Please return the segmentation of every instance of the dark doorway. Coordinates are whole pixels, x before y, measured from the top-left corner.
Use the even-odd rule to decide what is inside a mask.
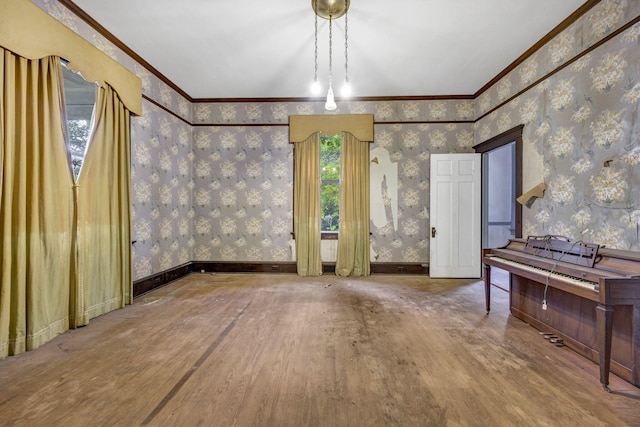
[[[482,175],[483,179],[482,198],[482,248],[493,248],[505,245],[508,239],[514,237],[522,237],[522,207],[516,202],[516,198],[522,194],[522,131],[525,125],[521,125],[479,144],[474,147],[475,151],[482,154]]]
[[[487,248],[494,248],[506,245],[509,239],[515,237],[515,202],[516,197],[515,190],[515,142],[511,142],[482,154],[482,193],[487,200],[483,205],[482,217],[487,219],[482,222],[482,247]]]

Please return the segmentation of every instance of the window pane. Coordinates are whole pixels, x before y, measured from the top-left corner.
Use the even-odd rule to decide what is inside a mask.
[[[321,138],[320,166],[321,168],[321,180],[339,180],[340,176],[340,148],[341,138],[339,134],[332,137],[324,135]]]
[[[339,184],[335,183],[322,183],[320,188],[321,198],[321,231],[337,231],[339,223],[339,190],[340,192]]]
[[[82,76],[70,70],[63,66],[63,78],[65,98],[65,108],[67,120],[68,144],[68,148],[74,176],[77,179],[85,155],[86,147],[91,127],[91,122],[95,101],[95,93],[96,87],[94,83],[87,82]]]
[[[321,207],[321,231],[338,231],[339,223],[340,163],[340,145],[342,139],[340,135],[336,135],[332,136],[322,135],[320,139],[321,141],[320,165],[321,171],[321,185],[320,189]]]
[[[69,119],[67,122],[69,141],[69,152],[71,159],[74,176],[77,180],[84,157],[86,145],[88,138],[90,129],[88,120],[75,120]]]

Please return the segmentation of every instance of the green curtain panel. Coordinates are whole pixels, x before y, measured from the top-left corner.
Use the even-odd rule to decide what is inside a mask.
[[[31,60],[18,56],[0,47],[0,141],[1,145],[0,202],[0,235],[2,239],[0,250],[0,358],[34,349],[68,329],[69,293],[71,277],[73,208],[72,177],[68,164],[62,127],[61,106],[61,72],[59,58],[49,57],[38,60]]]
[[[129,112],[109,85],[98,89],[98,99],[93,128],[84,162],[76,186],[74,183],[64,137],[62,77],[60,58],[50,57],[38,60],[28,60],[0,47],[0,233],[2,240],[0,251],[0,358],[35,349],[69,328],[86,324],[92,318],[132,302],[131,253],[130,162]]]
[[[86,324],[91,318],[132,303],[131,250],[130,164],[129,112],[109,85],[98,89],[94,125],[83,164],[78,178],[77,199],[78,222],[77,226],[78,240],[78,278],[75,290],[76,299],[73,316],[76,326]]]
[[[369,143],[358,139],[348,132],[344,132],[341,148],[340,220],[336,265],[336,276],[368,276],[370,272],[370,222]]]
[[[314,133],[304,141],[295,143],[294,188],[294,230],[296,245],[297,274],[301,276],[317,276],[322,275],[322,264],[320,250],[321,237],[320,224],[320,133]]]

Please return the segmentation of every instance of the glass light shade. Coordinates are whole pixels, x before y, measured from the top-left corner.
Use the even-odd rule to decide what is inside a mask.
[[[329,88],[325,105],[325,109],[329,111],[334,111],[337,107],[337,106],[335,102],[333,91],[331,86],[329,86]]]
[[[318,79],[314,79],[311,85],[311,91],[313,95],[319,95],[321,92],[321,85]]]
[[[341,95],[345,97],[347,97],[351,96],[352,92],[352,88],[351,85],[349,81],[345,81],[341,89]]]

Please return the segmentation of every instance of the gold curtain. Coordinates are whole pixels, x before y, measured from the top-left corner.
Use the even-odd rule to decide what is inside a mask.
[[[336,266],[336,276],[368,276],[370,272],[370,210],[369,169],[369,143],[358,139],[348,132],[344,132],[341,148],[340,220]]]
[[[130,141],[129,126],[130,114],[112,88],[107,85],[103,88],[98,88],[94,125],[83,164],[78,178],[77,199],[78,221],[77,227],[78,239],[78,276],[77,285],[73,292],[76,296],[72,314],[76,326],[87,324],[89,319],[132,303],[131,250],[130,166]]]
[[[320,226],[320,192],[319,188],[320,176],[320,133],[314,133],[304,141],[295,143],[294,188],[294,230],[296,245],[296,253],[297,271],[300,276],[318,276],[322,274],[322,264],[320,252],[321,235]]]
[[[31,60],[18,56],[0,47],[0,147],[0,234],[2,241],[0,248],[0,358],[34,349],[68,329],[69,291],[71,267],[73,210],[72,179],[68,165],[61,119],[61,72],[59,58],[49,57],[38,60]]]

